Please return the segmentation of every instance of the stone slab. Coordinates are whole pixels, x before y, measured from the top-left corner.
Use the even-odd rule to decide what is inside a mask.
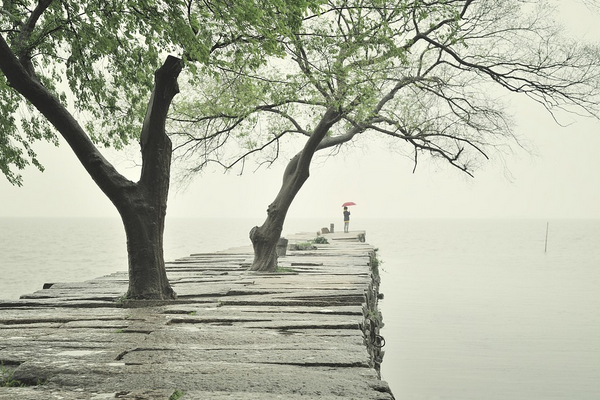
[[[291,251],[279,260],[282,266],[291,265],[292,273],[268,274],[246,271],[251,258],[251,248],[237,248],[217,253],[195,254],[167,265],[168,277],[179,296],[178,300],[159,305],[145,304],[141,307],[123,308],[117,299],[127,290],[127,274],[117,273],[84,282],[48,283],[46,288],[23,296],[21,300],[0,302],[0,360],[3,364],[3,380],[20,380],[24,387],[0,387],[0,399],[166,399],[178,390],[184,393],[181,399],[368,399],[394,399],[386,383],[380,380],[378,367],[382,354],[371,345],[372,333],[379,330],[367,316],[376,311],[378,279],[373,276],[369,263],[372,247],[367,244],[343,240],[308,251]],[[304,241],[311,236],[298,234],[292,240]]]

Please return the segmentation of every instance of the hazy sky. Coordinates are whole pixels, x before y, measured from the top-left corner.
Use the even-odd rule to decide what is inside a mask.
[[[471,178],[442,163],[421,162],[413,175],[411,161],[387,150],[383,143],[360,140],[337,157],[316,160],[311,171],[311,176],[297,197],[289,213],[290,217],[325,217],[335,221],[341,212],[341,203],[354,200],[353,217],[413,218],[430,217],[493,218],[538,218],[548,220],[558,218],[600,218],[600,122],[580,117],[567,127],[559,127],[542,108],[524,101],[516,107],[517,134],[527,139],[534,150],[532,154],[515,148],[515,154],[504,156],[504,163],[497,159],[492,160]],[[35,146],[46,171],[41,173],[31,167],[24,172],[24,187],[12,187],[4,177],[0,177],[0,217],[71,217],[118,217],[116,210],[87,175],[66,143],[62,140],[60,148],[45,144]],[[234,174],[206,173],[196,179],[184,191],[172,186],[167,217],[264,217],[267,206],[274,198],[279,187],[284,166],[281,162],[268,170],[262,169],[255,173],[250,170],[241,177]],[[572,8],[563,17],[576,24],[581,33],[597,35],[593,28],[598,26],[585,8]],[[120,171],[134,178],[135,170],[128,170],[124,155],[108,156],[115,161]],[[513,177],[508,180],[505,167]]]

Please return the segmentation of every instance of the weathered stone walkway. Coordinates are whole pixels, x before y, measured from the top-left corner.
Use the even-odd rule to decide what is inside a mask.
[[[167,305],[129,308],[117,307],[115,301],[127,290],[127,275],[119,273],[80,283],[58,283],[15,301],[0,301],[0,355],[3,385],[20,382],[21,387],[0,387],[0,399],[48,400],[115,399],[307,399],[394,399],[387,384],[379,379],[378,368],[381,357],[377,304],[378,286],[377,268],[371,268],[372,245],[343,239],[349,236],[329,234],[329,242],[308,250],[290,250],[279,262],[285,273],[257,274],[246,271],[252,257],[250,246],[208,254],[195,254],[168,264],[168,275],[179,299]],[[288,237],[291,243],[313,238],[311,233]]]

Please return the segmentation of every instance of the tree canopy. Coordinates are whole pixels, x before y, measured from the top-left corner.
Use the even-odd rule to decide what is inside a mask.
[[[55,0],[27,1],[5,0],[0,8],[0,45],[5,59],[11,54],[71,111],[95,144],[119,148],[138,137],[148,101],[147,95],[153,83],[153,74],[168,53],[184,59],[194,76],[200,76],[199,72],[210,74],[211,68],[250,69],[262,63],[266,54],[281,52],[278,38],[300,23],[304,8],[317,3],[309,0],[273,1],[252,0],[207,2],[195,0],[125,0],[81,1]],[[6,79],[6,73],[17,73],[14,64],[0,73],[0,170],[12,184],[22,185],[18,171],[31,164],[42,170],[32,143],[43,139],[58,144],[56,133],[48,119],[39,114],[32,103],[24,99]]]
[[[229,167],[262,149],[271,148],[271,156],[276,158],[282,137],[291,133],[309,136],[328,108],[335,107],[342,117],[331,129],[318,148],[337,145],[367,131],[392,137],[405,144],[403,152],[414,159],[415,167],[422,155],[443,160],[471,176],[493,149],[515,142],[514,127],[502,95],[511,92],[527,96],[541,104],[552,114],[560,109],[598,117],[598,106],[600,53],[597,44],[584,43],[564,31],[558,23],[554,1],[523,2],[516,0],[440,0],[425,2],[418,0],[369,1],[359,0],[329,0],[316,13],[308,14],[293,35],[284,39],[285,62],[268,62],[257,74],[245,75],[234,70],[222,71],[216,82],[209,82],[197,95],[194,106],[180,107],[178,122],[192,122],[195,126],[179,127],[174,131],[184,133],[178,140],[196,171],[212,160]],[[234,139],[236,146],[228,147],[226,141]],[[233,95],[223,95],[224,87]]]
[[[262,226],[253,228],[250,234],[255,254],[251,270],[274,271],[276,264],[275,247],[292,201],[308,177],[310,164],[316,151],[341,145],[366,132],[393,138],[405,155],[412,157],[415,169],[422,157],[445,162],[470,176],[497,148],[518,143],[511,117],[501,97],[505,93],[522,94],[543,105],[551,114],[560,109],[598,117],[598,98],[600,87],[600,52],[597,46],[566,36],[556,21],[552,1],[524,2],[517,0],[327,0],[317,10],[307,14],[280,43],[285,52],[284,61],[272,60],[251,74],[225,68],[212,80],[205,81],[202,90],[187,96],[188,101],[173,112],[174,136],[182,158],[190,160],[192,174],[214,161],[228,168],[246,160],[250,155],[270,149],[263,160],[270,162],[279,157],[280,144],[290,133],[306,137],[305,145],[288,162],[279,193],[267,209],[267,218]]]

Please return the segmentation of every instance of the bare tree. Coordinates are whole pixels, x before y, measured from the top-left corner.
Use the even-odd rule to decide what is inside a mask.
[[[499,96],[508,92],[526,96],[543,105],[552,116],[558,110],[597,116],[600,64],[598,47],[566,36],[557,23],[552,1],[523,2],[518,0],[398,0],[394,1],[328,0],[318,12],[307,16],[291,38],[283,42],[287,55],[286,64],[272,64],[252,77],[232,70],[222,72],[232,83],[228,86],[240,99],[237,104],[224,104],[213,98],[211,105],[217,113],[206,113],[192,136],[188,128],[185,138],[177,143],[191,155],[195,146],[206,146],[209,138],[225,149],[226,138],[241,139],[246,146],[241,153],[233,155],[223,150],[216,161],[229,168],[268,146],[275,149],[274,157],[279,156],[279,144],[284,135],[292,133],[307,136],[305,146],[288,163],[279,194],[269,206],[264,224],[251,230],[255,253],[252,270],[271,271],[275,269],[275,249],[289,206],[309,175],[310,162],[316,151],[345,143],[367,130],[394,138],[411,150],[415,169],[422,157],[442,160],[470,176],[498,147],[517,143],[510,116]],[[209,157],[196,164],[201,166],[210,161]],[[216,131],[209,128],[220,125]]]

